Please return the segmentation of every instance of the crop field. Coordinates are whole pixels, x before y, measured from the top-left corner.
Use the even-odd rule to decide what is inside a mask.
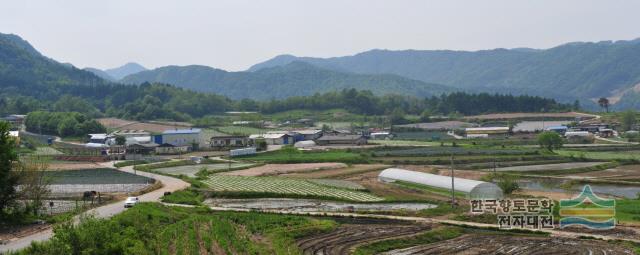
[[[419,141],[409,140],[369,140],[369,143],[373,143],[388,146],[439,146],[440,144],[441,143],[437,142]]]
[[[225,175],[248,176],[264,176],[285,174],[289,173],[304,172],[308,172],[324,170],[333,169],[340,169],[348,167],[343,163],[335,163],[328,162],[324,163],[313,163],[291,164],[268,164],[264,165],[241,170],[233,171],[224,173]]]
[[[37,147],[33,154],[39,156],[45,156],[58,155],[62,155],[63,153],[51,147]]]
[[[561,155],[568,156],[584,157],[589,159],[606,160],[625,159],[630,160],[628,159],[635,160],[640,160],[640,150],[624,151],[584,151],[562,150],[557,150],[556,152]]]
[[[604,241],[594,240],[579,240],[566,238],[513,235],[486,234],[471,234],[448,240],[424,245],[419,245],[403,249],[393,250],[383,254],[387,255],[394,254],[404,254],[408,255],[419,254],[457,254],[461,253],[471,255],[496,254],[520,254],[524,255],[535,254],[599,254],[603,255],[610,254],[634,254],[632,249],[623,245],[618,245]]]
[[[304,255],[339,254],[350,254],[350,251],[359,246],[381,240],[399,238],[413,235],[431,229],[430,225],[414,224],[407,225],[394,222],[386,224],[344,224],[339,227],[333,232],[315,235],[298,240],[297,243]]]
[[[155,169],[154,171],[166,174],[177,175],[185,175],[190,177],[194,177],[197,172],[204,168],[211,172],[218,172],[236,169],[241,168],[250,167],[256,164],[251,163],[235,163],[227,164],[221,163],[219,164],[205,164],[191,165],[171,167],[161,168]]]
[[[591,167],[600,165],[606,163],[600,162],[572,162],[568,163],[544,164],[521,166],[501,167],[494,169],[497,171],[509,171],[513,172],[530,171],[558,171],[569,170],[578,168]]]
[[[320,152],[310,151],[300,151],[296,153],[292,153],[281,151],[275,151],[257,154],[253,156],[238,157],[237,158],[255,161],[261,161],[267,163],[308,163],[331,162],[354,163],[365,163],[367,160],[361,155],[356,153],[339,150],[334,150],[330,151],[324,151]]]
[[[562,119],[573,120],[577,117],[595,117],[595,115],[575,112],[567,112],[563,113],[502,113],[488,114],[469,116],[465,116],[464,119],[468,119],[489,120],[514,119],[535,119],[539,118],[552,119]]]
[[[526,149],[502,149],[480,148],[456,147],[423,147],[419,148],[386,149],[374,150],[374,156],[436,156],[459,155],[525,155],[538,154],[538,150]]]
[[[338,188],[327,186],[301,179],[270,177],[251,177],[239,176],[211,175],[208,180],[203,181],[214,191],[238,192],[257,193],[264,193],[303,196],[323,197],[363,202],[369,202],[382,201],[383,199],[374,195],[364,192]]]
[[[365,190],[367,189],[363,186],[359,184],[349,181],[342,180],[326,179],[309,179],[308,181],[318,184],[331,187],[354,190]]]

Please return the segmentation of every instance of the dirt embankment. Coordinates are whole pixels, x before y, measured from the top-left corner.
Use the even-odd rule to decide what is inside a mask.
[[[528,236],[506,235],[478,234],[469,234],[460,237],[441,242],[391,251],[382,254],[391,255],[436,254],[464,254],[473,255],[496,254],[517,254],[521,255],[544,254],[634,254],[630,248],[620,245],[594,240],[582,240],[563,238],[535,237]]]

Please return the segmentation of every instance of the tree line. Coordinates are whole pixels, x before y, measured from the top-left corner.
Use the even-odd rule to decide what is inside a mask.
[[[307,96],[291,97],[286,99],[261,101],[248,99],[234,100],[218,95],[191,91],[165,84],[155,84],[145,83],[138,86],[114,84],[49,86],[32,84],[21,90],[0,89],[0,114],[24,114],[34,111],[78,112],[90,117],[107,116],[138,120],[164,119],[182,121],[223,113],[227,111],[256,111],[267,114],[299,109],[320,110],[343,108],[353,113],[371,115],[386,115],[400,111],[407,114],[438,114],[445,115],[456,113],[467,115],[502,112],[528,112],[577,110],[572,105],[559,103],[554,100],[535,96],[491,94],[485,93],[473,94],[460,92],[425,98],[391,94],[379,96],[367,90],[346,89]]]
[[[63,137],[72,136],[83,136],[92,133],[102,133],[106,132],[106,128],[95,120],[81,113],[75,112],[55,112],[35,111],[28,114],[25,122],[26,130],[34,133],[51,134]]]

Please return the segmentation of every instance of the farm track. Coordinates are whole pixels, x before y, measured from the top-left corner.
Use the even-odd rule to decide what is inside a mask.
[[[346,224],[342,225],[335,230],[329,233],[309,237],[301,239],[297,243],[304,255],[331,255],[348,254],[356,247],[364,244],[387,239],[399,238],[413,235],[431,229],[430,225],[399,225],[379,224]]]
[[[595,255],[616,254],[634,254],[632,250],[623,246],[607,243],[602,241],[588,240],[581,240],[562,238],[536,237],[497,235],[492,235],[470,234],[453,239],[441,242],[390,251],[382,254],[389,255],[439,254],[464,254],[473,255],[496,254],[533,255],[544,254],[591,254]]]

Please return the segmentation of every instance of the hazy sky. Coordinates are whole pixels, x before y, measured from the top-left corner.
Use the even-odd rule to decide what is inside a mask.
[[[65,0],[57,1],[0,0],[0,32],[18,34],[46,55],[62,62],[69,62],[79,67],[110,68],[133,60],[149,68],[172,64],[178,65],[199,64],[230,70],[244,70],[253,64],[284,53],[302,56],[327,57],[349,55],[375,48],[384,49],[450,49],[469,50],[522,47],[546,48],[573,41],[625,40],[640,37],[640,1],[610,0],[470,0],[466,1],[444,0],[440,1],[364,0],[359,1],[337,0],[305,1],[301,0],[207,1],[177,0],[173,1],[157,0]]]

